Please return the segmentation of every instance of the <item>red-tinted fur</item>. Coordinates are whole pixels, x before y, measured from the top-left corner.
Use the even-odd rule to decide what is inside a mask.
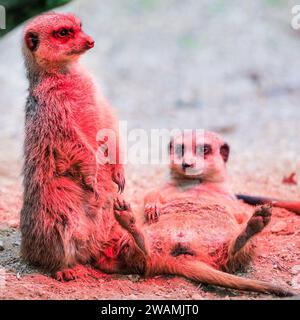
[[[119,255],[133,271],[143,271],[146,275],[169,274],[181,275],[190,279],[210,284],[242,290],[254,291],[282,295],[292,295],[293,293],[283,287],[260,281],[240,277],[226,272],[233,272],[249,263],[253,254],[253,241],[271,220],[271,208],[267,206],[259,207],[254,211],[237,200],[227,185],[227,172],[226,165],[229,155],[229,145],[218,135],[209,131],[199,132],[194,131],[173,138],[170,147],[170,164],[171,178],[165,186],[147,195],[145,199],[145,215],[148,222],[139,228],[134,225],[134,220],[130,219],[131,212],[129,204],[116,201],[114,206],[116,217],[120,224],[132,234],[142,254],[138,254],[137,250],[123,250]]]
[[[94,45],[93,39],[82,32],[79,19],[69,14],[48,13],[37,17],[27,24],[25,29],[23,50],[29,83],[29,93],[26,106],[24,157],[24,203],[21,211],[22,255],[29,262],[40,266],[50,271],[66,270],[80,263],[94,262],[100,269],[99,260],[105,263],[107,254],[113,263],[113,255],[118,249],[118,242],[125,233],[115,221],[112,212],[112,200],[116,191],[114,180],[122,191],[124,187],[123,169],[121,164],[98,164],[95,155],[100,143],[96,141],[97,132],[103,128],[113,130],[118,138],[116,119],[109,104],[97,93],[92,78],[77,62],[79,56]],[[64,273],[59,273],[59,277],[64,277]]]

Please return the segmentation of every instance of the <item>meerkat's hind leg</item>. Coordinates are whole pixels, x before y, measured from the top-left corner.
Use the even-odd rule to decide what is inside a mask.
[[[257,208],[252,216],[249,220],[244,231],[237,237],[235,241],[232,249],[232,253],[234,254],[243,248],[247,241],[255,235],[263,230],[268,223],[270,222],[272,210],[270,205],[265,205]]]
[[[147,255],[147,252],[145,244],[144,236],[141,231],[137,228],[135,218],[131,210],[131,208],[129,204],[123,200],[121,200],[117,198],[118,199],[114,199],[114,215],[116,219],[123,229],[127,230],[132,236],[134,238],[135,242],[140,250],[145,254]]]
[[[225,267],[224,265],[225,270],[233,271],[237,268],[235,267],[241,265],[250,260],[250,248],[245,247],[249,240],[254,236],[262,231],[267,225],[270,221],[271,217],[272,209],[270,205],[265,205],[257,207],[257,208],[252,216],[247,223],[246,227],[237,237],[232,243],[229,248],[228,253],[228,257]]]

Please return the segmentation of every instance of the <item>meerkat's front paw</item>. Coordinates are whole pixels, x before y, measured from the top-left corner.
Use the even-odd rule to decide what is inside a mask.
[[[132,213],[130,205],[124,200],[120,200],[119,198],[115,198],[117,199],[114,199],[114,215],[116,219],[122,227],[130,232],[131,232],[134,226],[135,222],[135,218]]]
[[[122,166],[116,166],[113,170],[112,176],[112,180],[117,184],[118,188],[118,192],[121,193],[124,191],[125,186],[125,182],[124,171]]]
[[[159,218],[160,214],[160,209],[158,204],[154,203],[146,203],[144,209],[145,216],[149,224],[154,223],[152,222],[157,222]]]

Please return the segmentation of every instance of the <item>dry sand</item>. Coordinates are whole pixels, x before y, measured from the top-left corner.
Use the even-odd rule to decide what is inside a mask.
[[[298,127],[300,123],[299,99],[300,95],[300,35],[290,27],[292,1],[254,0],[250,2],[210,0],[195,1],[160,0],[116,0],[108,1],[75,1],[64,9],[78,14],[83,20],[85,30],[96,39],[96,47],[82,59],[100,83],[104,94],[116,108],[122,120],[128,121],[128,128],[203,128],[217,131],[223,134],[231,145],[232,151],[229,168],[234,191],[266,195],[288,199],[300,199],[299,185],[282,184],[282,178],[293,172],[300,174]],[[23,135],[23,111],[26,94],[26,84],[20,51],[21,27],[0,39],[0,115],[0,298],[11,299],[203,299],[253,299],[268,298],[264,295],[248,294],[202,285],[177,277],[159,277],[144,279],[137,276],[106,275],[87,269],[88,276],[73,282],[62,284],[21,262],[19,257],[20,237],[18,229],[19,213],[21,205],[21,159]],[[300,217],[282,209],[275,209],[271,223],[259,238],[256,258],[243,276],[292,286],[296,290],[300,289]],[[166,166],[129,164],[127,170],[127,198],[139,208],[144,192],[162,184],[166,174]]]

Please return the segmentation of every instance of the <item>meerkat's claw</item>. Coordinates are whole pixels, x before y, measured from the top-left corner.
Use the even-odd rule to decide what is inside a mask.
[[[120,200],[119,198],[115,198],[114,201],[114,210],[117,211],[130,211],[131,213],[131,207],[129,203],[128,203],[124,200]]]
[[[112,178],[113,182],[115,182],[117,184],[118,188],[118,193],[123,193],[123,192],[125,188],[125,178],[123,172],[123,171],[121,168],[120,170],[116,169],[113,173]]]
[[[70,268],[69,268],[56,272],[55,277],[56,280],[62,282],[66,282],[70,281],[75,280],[78,278],[77,272],[74,270]]]
[[[145,214],[147,218],[149,224],[154,223],[152,222],[157,222],[159,218],[160,214],[160,210],[157,204],[146,204],[144,210],[145,210]]]
[[[260,217],[262,218],[263,226],[264,227],[269,223],[271,218],[272,212],[272,205],[270,204],[265,204],[267,205],[258,206],[254,214],[253,213],[253,217]]]
[[[98,191],[95,191],[94,189],[94,195],[96,200],[98,201],[100,199],[100,195],[99,195]]]

